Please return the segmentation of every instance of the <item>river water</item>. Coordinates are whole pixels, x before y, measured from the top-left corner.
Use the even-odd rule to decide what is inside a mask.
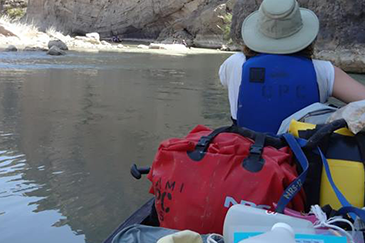
[[[160,142],[166,138],[183,136],[197,124],[203,124],[212,128],[230,124],[227,91],[220,85],[217,73],[220,65],[230,54],[205,54],[182,56],[163,55],[143,53],[102,53],[96,54],[72,52],[63,57],[51,57],[39,52],[21,52],[17,53],[0,53],[0,242],[29,243],[100,243],[124,219],[151,197],[148,193],[149,183],[146,178],[138,181],[129,175],[130,164],[150,165]],[[356,75],[356,79],[365,81],[364,76]]]
[[[143,53],[107,53],[91,54],[74,52],[62,57],[52,57],[36,52],[21,52],[17,53],[0,53],[0,243],[76,243],[81,242],[100,243],[124,219],[148,199],[149,180],[145,179],[138,181],[129,175],[130,164],[150,165],[160,142],[166,138],[183,136],[197,124],[203,124],[213,128],[229,124],[228,102],[226,92],[220,85],[217,72],[220,64],[229,54],[204,54],[184,56],[174,56]]]

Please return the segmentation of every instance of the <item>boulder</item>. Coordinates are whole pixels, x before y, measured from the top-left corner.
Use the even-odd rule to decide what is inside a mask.
[[[7,52],[17,52],[18,50],[14,45],[10,45],[4,50]]]
[[[49,55],[58,55],[56,56],[61,55],[65,55],[66,53],[66,52],[62,50],[58,47],[54,45],[54,46],[51,47],[47,53]]]
[[[98,42],[100,42],[100,35],[98,33],[94,32],[90,33],[88,33],[87,32],[86,37],[94,39]]]
[[[103,40],[104,41],[99,42],[103,45],[108,46],[113,46],[108,42]]]
[[[48,48],[50,49],[54,46],[58,47],[61,50],[66,50],[64,51],[68,50],[68,48],[66,44],[62,41],[58,39],[56,40],[52,40],[48,42]]]
[[[347,72],[356,73],[365,73],[365,54],[364,50],[348,49],[341,49],[343,50],[331,51],[323,51],[316,55],[317,58],[328,60],[332,62],[335,65]]]

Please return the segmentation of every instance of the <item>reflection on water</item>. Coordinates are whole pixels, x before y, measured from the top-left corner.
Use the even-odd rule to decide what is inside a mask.
[[[217,75],[219,65],[228,55],[202,55],[181,57],[146,54],[116,53],[87,54],[75,53],[62,57],[50,57],[43,53],[0,53],[0,219],[0,242],[74,243],[79,242],[100,242],[126,217],[150,197],[148,193],[149,182],[145,179],[136,182],[129,174],[130,164],[149,165],[160,142],[169,137],[183,136],[197,124],[204,124],[213,128],[230,123],[226,91],[220,86]]]
[[[21,154],[17,155],[12,152],[6,151],[0,151],[0,183],[1,187],[0,192],[0,222],[1,242],[45,242],[51,240],[54,242],[62,242],[57,239],[61,239],[65,242],[84,242],[84,235],[76,236],[68,225],[58,225],[61,227],[52,227],[66,218],[57,210],[46,211],[37,209],[41,201],[46,199],[45,197],[37,196],[37,191],[42,190],[43,185],[39,184],[38,180],[34,179],[32,180],[23,178],[30,169],[29,165],[25,159],[25,155]],[[11,134],[3,134],[2,137],[11,136]],[[34,197],[32,194],[35,193]]]
[[[359,81],[365,84],[365,75],[361,74],[350,74],[352,77],[358,81]]]

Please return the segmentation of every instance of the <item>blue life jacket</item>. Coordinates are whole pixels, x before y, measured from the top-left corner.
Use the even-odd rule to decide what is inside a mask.
[[[311,59],[303,57],[291,55],[283,55],[261,54],[248,60],[243,64],[242,71],[242,77],[239,91],[237,117],[237,125],[244,127],[260,132],[265,132],[276,133],[284,119],[303,108],[313,103],[320,101],[319,90],[315,70]]]

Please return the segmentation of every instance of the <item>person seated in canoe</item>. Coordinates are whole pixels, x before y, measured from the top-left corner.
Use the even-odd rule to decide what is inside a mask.
[[[303,108],[316,102],[325,103],[331,95],[345,103],[365,99],[365,87],[330,62],[312,59],[315,40],[319,31],[319,21],[316,15],[311,10],[300,8],[297,0],[264,0],[258,11],[252,12],[242,23],[242,36],[244,43],[243,52],[237,53],[228,58],[220,67],[219,76],[222,84],[227,87],[228,91],[232,120],[240,126],[261,132],[276,133],[283,119]]]

